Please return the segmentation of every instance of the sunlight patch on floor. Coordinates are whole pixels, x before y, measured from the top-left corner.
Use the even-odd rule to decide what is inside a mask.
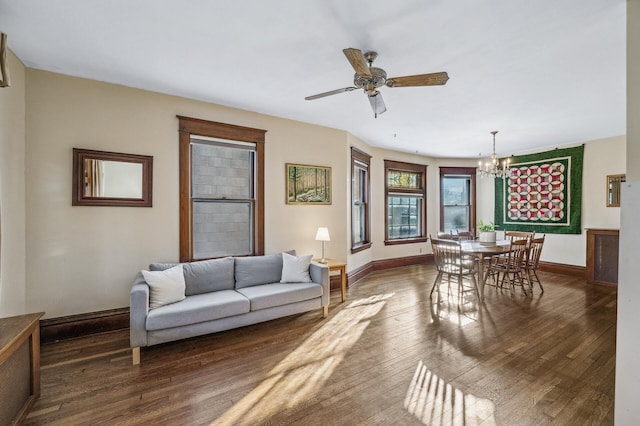
[[[405,397],[404,406],[407,410],[425,425],[461,425],[470,426],[479,425],[488,426],[497,424],[494,417],[495,407],[492,401],[480,398],[465,392],[448,383],[427,368],[421,360],[418,365]]]
[[[435,293],[431,304],[432,318],[435,321],[447,321],[460,326],[465,326],[479,320],[480,310],[480,305],[475,295],[463,295],[441,292],[443,293]]]
[[[252,424],[263,422],[278,413],[309,401],[317,394],[350,349],[362,335],[373,317],[379,312],[394,293],[387,293],[353,301],[337,313],[324,325],[272,369],[264,380],[220,417],[211,423],[211,425]]]

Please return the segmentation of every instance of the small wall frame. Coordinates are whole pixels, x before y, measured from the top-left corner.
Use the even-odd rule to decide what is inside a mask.
[[[331,167],[304,165],[287,163],[285,172],[286,180],[286,204],[321,205],[328,205],[332,203]]]

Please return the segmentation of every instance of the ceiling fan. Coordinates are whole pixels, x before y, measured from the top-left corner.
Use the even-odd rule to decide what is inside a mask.
[[[369,99],[375,117],[385,112],[386,108],[380,92],[376,89],[384,85],[391,88],[398,87],[432,86],[446,84],[449,78],[447,72],[441,72],[408,76],[388,78],[386,73],[383,69],[372,66],[373,62],[378,56],[377,52],[371,51],[363,54],[361,50],[352,48],[343,49],[343,52],[355,71],[354,78],[354,86],[342,88],[305,97],[305,100],[312,100],[358,89],[363,89]]]

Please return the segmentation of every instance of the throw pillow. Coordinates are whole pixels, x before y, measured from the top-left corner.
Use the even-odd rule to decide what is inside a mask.
[[[162,271],[150,271],[142,270],[142,274],[150,289],[150,309],[154,309],[168,304],[177,302],[185,299],[185,283],[182,264],[170,268]]]
[[[293,256],[286,253],[282,253],[283,261],[283,265],[281,283],[289,283],[293,282],[297,283],[312,282],[309,274],[309,265],[313,255],[308,255],[299,257]]]

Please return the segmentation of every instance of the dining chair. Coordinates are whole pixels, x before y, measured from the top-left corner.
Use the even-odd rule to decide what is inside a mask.
[[[430,294],[431,298],[436,287],[440,290],[440,282],[445,274],[450,282],[452,277],[457,279],[460,296],[466,291],[474,291],[479,300],[480,298],[477,282],[475,276],[477,272],[477,259],[462,255],[460,243],[450,240],[430,238],[434,261],[438,272],[431,289]],[[470,278],[474,288],[465,290],[463,282],[465,278]]]
[[[525,273],[530,284],[532,291],[533,289],[533,281],[537,282],[542,292],[544,292],[544,289],[538,276],[536,271],[538,268],[541,252],[544,244],[545,238],[544,233],[542,237],[534,238],[530,240],[528,256],[523,263],[525,269]]]
[[[526,240],[528,243],[533,238],[535,234],[534,232],[512,231],[504,231],[504,239],[511,242],[519,240]],[[508,260],[508,252],[494,257],[492,260],[493,262],[506,263]]]
[[[510,242],[510,247],[509,251],[505,256],[501,258],[497,256],[492,258],[487,269],[485,280],[492,276],[496,286],[503,287],[506,279],[510,286],[512,295],[515,295],[515,285],[521,286],[523,292],[528,295],[525,285],[528,285],[532,294],[531,284],[524,272],[524,263],[528,260],[529,239],[517,239]]]
[[[511,231],[505,231],[504,235],[506,240],[515,241],[515,240],[526,239],[530,240],[534,238],[535,236],[535,232],[512,231]]]
[[[467,241],[474,240],[475,238],[473,233],[469,231],[461,231],[463,232],[458,232],[458,240],[461,241]]]
[[[456,236],[454,234],[445,232],[439,232],[437,233],[437,237],[438,239],[447,240],[455,240],[456,238]]]

